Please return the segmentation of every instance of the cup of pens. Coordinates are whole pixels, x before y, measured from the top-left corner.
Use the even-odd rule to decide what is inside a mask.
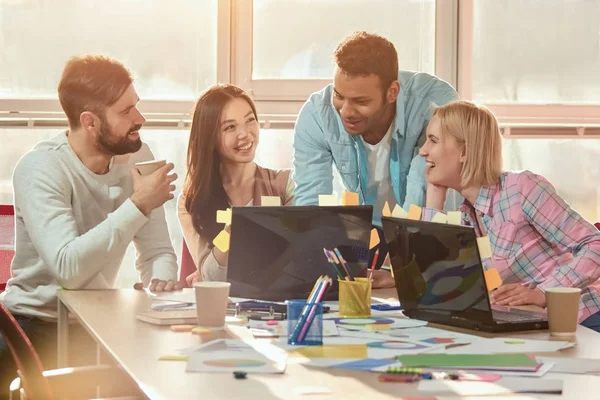
[[[345,317],[363,318],[371,316],[371,294],[372,288],[371,279],[358,277],[352,281],[348,280],[342,280],[338,279],[339,287],[339,312],[340,316]]]
[[[310,303],[305,300],[287,300],[288,331],[288,344],[293,345],[300,345],[304,346],[309,345],[323,345],[323,303]],[[308,313],[303,318],[304,310],[308,310]]]

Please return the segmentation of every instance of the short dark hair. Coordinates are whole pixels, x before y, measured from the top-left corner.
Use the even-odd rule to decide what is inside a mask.
[[[338,67],[345,73],[351,76],[366,76],[373,74],[379,77],[383,86],[382,89],[387,90],[391,83],[398,79],[398,56],[394,45],[388,40],[381,36],[363,31],[358,31],[345,38],[337,47],[334,53],[334,59]]]
[[[100,116],[104,114],[105,107],[109,107],[118,100],[133,81],[131,73],[122,63],[114,59],[100,55],[86,55],[71,58],[65,65],[58,88],[58,94],[61,105],[68,119],[71,129],[79,128],[80,123],[79,119],[82,112],[89,111],[94,112]]]

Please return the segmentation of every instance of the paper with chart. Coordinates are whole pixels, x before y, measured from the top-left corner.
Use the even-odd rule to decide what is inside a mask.
[[[262,343],[258,341],[245,341],[234,339],[219,339],[197,347],[189,354],[189,359],[186,370],[188,372],[230,372],[242,370],[251,373],[283,373],[286,367],[287,357],[286,352],[268,343]]]
[[[381,331],[388,331],[396,329],[417,327],[427,325],[427,322],[413,319],[403,318],[383,317],[375,316],[364,318],[345,318],[336,313],[325,317],[324,320],[333,320],[339,328],[356,331],[374,332]]]
[[[383,340],[342,336],[332,337],[323,338],[324,345],[336,346],[357,345],[362,345],[366,347],[367,354],[367,358],[377,359],[384,358],[391,358],[398,355],[407,354],[415,354],[437,350],[441,351],[446,347],[442,344],[431,343],[412,341],[403,339]]]
[[[269,321],[249,320],[249,326],[254,336],[273,336],[286,337],[287,341],[287,329],[288,321]],[[323,320],[323,337],[332,336],[338,336],[339,333],[334,321]]]

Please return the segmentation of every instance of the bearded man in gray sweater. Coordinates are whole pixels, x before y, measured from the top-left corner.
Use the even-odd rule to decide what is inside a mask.
[[[57,289],[114,289],[119,268],[128,246],[133,241],[137,251],[136,267],[140,274],[141,282],[138,287],[144,286],[153,291],[177,290],[177,261],[170,239],[162,205],[173,197],[175,174],[171,172],[174,164],[168,164],[143,177],[133,164],[154,159],[150,149],[140,140],[139,131],[145,121],[137,106],[139,99],[134,87],[132,75],[120,62],[106,57],[90,55],[71,59],[67,62],[58,88],[59,100],[69,122],[69,129],[50,140],[39,143],[18,162],[13,175],[16,236],[15,254],[11,267],[12,276],[0,300],[11,312],[27,334],[40,354],[46,369],[56,368],[56,345]],[[6,394],[10,380],[16,376],[14,363],[4,341],[0,336],[0,398]]]

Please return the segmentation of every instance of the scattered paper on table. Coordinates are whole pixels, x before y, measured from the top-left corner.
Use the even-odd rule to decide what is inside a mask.
[[[281,198],[278,196],[261,196],[261,206],[281,206]]]
[[[554,352],[575,346],[574,344],[566,341],[551,341],[527,339],[503,338],[482,338],[468,345],[445,350],[445,354],[498,354],[521,353],[531,354],[535,353]]]
[[[423,380],[419,382],[418,390],[425,392],[434,393],[438,396],[448,395],[471,396],[489,396],[506,394],[511,395],[515,393],[535,393],[562,394],[562,390],[563,384],[562,380],[558,380],[522,378],[505,377],[493,383],[487,382],[457,381],[447,380]]]
[[[380,241],[379,233],[378,232],[376,228],[373,228],[371,231],[370,242],[369,249],[372,249],[378,245],[379,245]]]
[[[228,251],[229,249],[230,235],[227,231],[223,230],[214,238],[213,243],[220,251],[224,253]]]
[[[287,329],[288,321],[273,321],[277,324],[271,324],[267,321],[254,320],[250,319],[249,322],[249,329],[258,329],[263,330],[269,332],[272,336],[287,337]],[[323,333],[322,331],[324,337],[333,336],[338,336],[339,332],[336,325],[334,321],[330,320],[323,320]]]
[[[489,291],[491,291],[501,286],[503,282],[501,277],[497,269],[496,268],[492,268],[484,271],[484,276],[488,292]]]
[[[422,211],[421,207],[418,206],[414,204],[411,204],[409,210],[408,215],[408,219],[413,220],[420,220]]]
[[[550,357],[536,356],[536,360],[545,364],[548,363],[553,363],[554,365],[551,372],[560,373],[577,374],[600,375],[600,359],[583,359],[559,357]]]
[[[332,195],[320,195],[318,196],[319,202],[319,206],[337,206],[338,204],[338,200],[336,195],[334,194],[330,194]]]
[[[339,330],[340,329],[368,332],[375,332],[379,330],[390,332],[390,329],[409,328],[423,326],[427,325],[427,321],[423,321],[414,319],[372,316],[364,318],[345,318],[341,317],[336,313],[330,315],[324,316],[324,320],[334,320]]]
[[[488,235],[481,237],[477,237],[477,245],[479,250],[480,258],[483,260],[491,257],[492,255],[491,244]]]
[[[387,201],[386,201],[382,210],[382,216],[386,217],[390,217],[392,216],[391,212],[390,207]]]
[[[359,198],[358,193],[345,191],[342,194],[342,205],[345,206],[358,206],[359,204]]]
[[[455,225],[462,225],[462,215],[460,211],[448,211],[447,214],[447,223]]]
[[[404,219],[408,218],[408,214],[400,205],[396,204],[392,212],[392,217],[396,218],[400,218]]]
[[[448,223],[448,217],[446,214],[439,212],[438,211],[432,219],[431,222],[440,223]]]
[[[216,222],[225,224],[227,226],[231,224],[231,215],[232,213],[231,208],[229,208],[225,210],[217,210]]]
[[[334,345],[312,346],[308,346],[295,349],[289,352],[289,357],[325,358],[349,358],[360,359],[367,358],[368,355],[367,350],[367,346],[363,344],[357,345]]]

